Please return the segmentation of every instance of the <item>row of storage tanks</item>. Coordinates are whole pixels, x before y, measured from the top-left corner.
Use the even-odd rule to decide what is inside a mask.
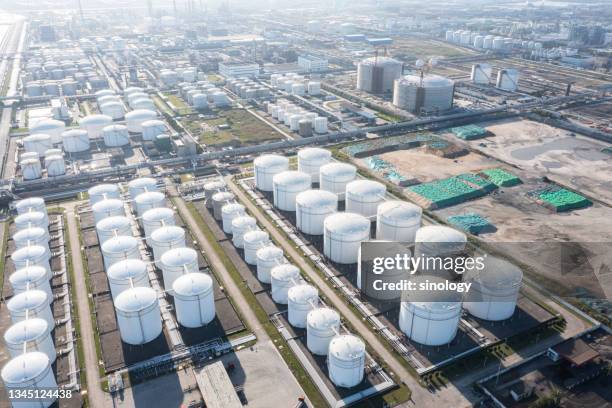
[[[510,69],[499,69],[496,78],[496,87],[503,90],[510,91],[516,91],[518,88],[518,83],[520,76],[519,70],[508,68]],[[492,77],[492,66],[487,63],[479,63],[473,65],[471,71],[471,82],[478,84],[489,84]]]
[[[224,233],[231,234],[234,246],[243,250],[245,263],[256,266],[257,278],[263,283],[271,285],[271,295],[274,302],[288,306],[288,322],[296,328],[305,328],[307,333],[307,347],[314,354],[327,356],[329,376],[334,384],[341,387],[352,387],[357,385],[363,380],[366,356],[365,345],[361,339],[351,334],[340,334],[340,315],[333,309],[323,306],[320,302],[317,288],[303,281],[298,267],[288,262],[282,249],[272,243],[268,233],[259,228],[255,218],[247,214],[244,206],[236,201],[234,194],[227,190],[224,181],[216,180],[208,183],[204,186],[207,205],[212,211],[214,218],[222,223]],[[263,160],[277,160],[280,166],[280,156],[264,156]]]
[[[485,35],[467,30],[455,30],[457,31],[448,30],[445,34],[445,40],[451,42],[463,45],[471,46],[482,49],[493,49],[498,50],[515,48],[532,49],[541,49],[543,45],[539,42],[521,40],[505,37],[490,35]]]
[[[296,226],[301,232],[310,235],[323,235],[323,245],[324,255],[333,262],[341,264],[354,264],[360,262],[360,244],[370,240],[371,222],[376,221],[376,240],[383,241],[415,243],[415,256],[458,256],[465,253],[467,240],[466,234],[445,226],[421,226],[422,208],[410,203],[394,200],[386,201],[386,187],[377,181],[356,179],[356,168],[348,163],[331,162],[331,155],[329,151],[317,148],[307,148],[298,151],[298,171],[289,170],[288,158],[276,155],[263,155],[254,160],[255,185],[259,190],[273,193],[274,206],[280,210],[295,212]],[[399,321],[401,330],[414,341],[428,345],[440,345],[449,343],[455,336],[463,307],[475,317],[494,321],[505,320],[513,315],[522,279],[522,271],[505,261],[491,260],[482,274],[465,277],[473,281],[472,299],[451,301],[412,302],[402,298]],[[346,212],[337,212],[339,199],[345,201]],[[394,275],[394,279],[405,278],[402,271]],[[361,271],[358,267],[357,282],[361,285]],[[312,189],[312,182],[319,182],[319,189]]]
[[[205,109],[212,105],[219,107],[228,106],[231,102],[226,92],[207,81],[199,81],[196,83],[182,83],[178,86],[180,94],[185,101],[196,109],[199,110]]]
[[[162,319],[158,297],[163,295],[152,288],[149,279],[149,262],[141,257],[141,238],[135,236],[126,203],[118,186],[113,184],[102,184],[89,189],[89,199],[95,222],[105,268],[113,300],[122,341],[128,344],[141,345],[156,339],[162,333]],[[164,292],[174,297],[176,319],[183,327],[194,328],[201,327],[211,322],[215,317],[215,309],[212,277],[199,271],[198,254],[194,249],[186,247],[186,235],[184,229],[176,225],[173,210],[166,207],[166,196],[158,189],[156,180],[151,178],[138,178],[129,182],[127,188],[131,206],[144,232],[144,241],[151,248],[154,262],[162,271]]]
[[[159,77],[163,84],[168,87],[172,87],[181,82],[185,82],[192,83],[197,81],[198,77],[198,72],[197,67],[183,67],[185,68],[165,69],[160,70]]]
[[[318,134],[324,134],[328,132],[328,121],[327,117],[319,116],[314,112],[309,112],[298,106],[286,100],[279,100],[274,103],[268,103],[266,108],[268,113],[272,118],[277,120],[287,126],[291,131],[299,133],[303,137],[308,137],[313,135],[313,131]]]
[[[294,73],[288,73],[286,74],[272,74],[270,80],[271,85],[276,88],[297,96],[305,96],[306,94],[314,96],[321,94],[321,84],[319,81],[307,80],[301,75]]]
[[[270,96],[270,89],[248,78],[237,78],[228,80],[226,86],[233,92],[241,98],[246,99],[253,99],[266,98]]]
[[[15,250],[10,257],[16,269],[8,278],[14,294],[6,303],[11,320],[11,325],[4,334],[4,341],[11,358],[3,367],[0,375],[6,389],[56,388],[57,384],[52,369],[57,355],[52,335],[56,323],[52,313],[51,304],[54,299],[50,282],[53,276],[50,264],[51,253],[49,246],[50,237],[49,230],[49,219],[45,202],[42,198],[35,197],[18,201],[16,205],[17,215],[14,220],[16,231],[12,238],[15,245]],[[47,399],[33,400],[28,406],[49,407],[54,401]]]

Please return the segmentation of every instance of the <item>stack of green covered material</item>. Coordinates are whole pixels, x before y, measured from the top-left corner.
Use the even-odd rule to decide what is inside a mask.
[[[581,195],[560,187],[559,189],[547,189],[539,193],[538,198],[547,204],[551,206],[558,212],[567,211],[575,209],[582,208],[592,205],[591,201]]]
[[[421,146],[422,144],[441,139],[431,134],[409,134],[411,135],[406,135],[390,137],[380,137],[347,146],[342,149],[343,152],[353,157],[365,157],[373,155],[398,150],[414,148]]]
[[[452,225],[460,229],[476,235],[483,232],[494,230],[493,225],[485,218],[475,213],[467,213],[469,214],[457,215],[448,217],[447,221]]]
[[[421,196],[433,204],[436,208],[440,208],[455,205],[471,199],[477,198],[485,195],[489,192],[496,188],[493,184],[482,178],[474,174],[461,174],[461,175],[444,179],[438,180],[409,187],[408,190]]]
[[[496,185],[502,187],[509,187],[517,185],[523,183],[518,177],[511,173],[505,170],[498,168],[493,168],[484,170],[480,173],[483,175],[490,181]]]
[[[457,137],[464,140],[474,140],[482,138],[486,136],[487,132],[485,129],[475,125],[467,125],[463,126],[451,128],[452,133]]]
[[[458,176],[457,177],[477,187],[483,189],[487,193],[488,193],[498,188],[496,184],[484,178],[479,175],[470,173],[466,173]]]

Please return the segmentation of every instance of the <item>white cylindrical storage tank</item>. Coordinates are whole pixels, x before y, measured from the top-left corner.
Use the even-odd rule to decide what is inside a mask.
[[[156,112],[151,110],[145,109],[137,109],[130,112],[125,115],[127,126],[129,132],[139,133],[143,132],[143,124],[146,122],[157,118]]]
[[[91,187],[88,191],[89,200],[90,206],[94,204],[105,199],[119,199],[121,195],[121,192],[117,184],[101,184]]]
[[[155,261],[160,261],[162,255],[169,250],[175,248],[180,248],[185,247],[185,232],[182,227],[174,226],[165,226],[157,229],[150,235],[150,240],[153,251]]]
[[[124,107],[121,102],[117,101],[107,101],[99,105],[100,109],[103,114],[110,117],[114,120],[119,120],[125,118],[125,112]]]
[[[277,174],[273,176],[273,190],[274,206],[283,211],[296,211],[296,196],[300,193],[310,189],[312,184],[312,180],[309,174],[298,171],[293,171],[289,170]]]
[[[108,147],[117,147],[124,146],[129,144],[129,136],[128,131],[126,126],[118,124],[110,125],[103,128],[103,134],[104,144]]]
[[[44,353],[49,359],[52,364],[56,358],[56,350],[51,335],[48,324],[44,319],[38,318],[30,318],[16,323],[9,327],[4,334],[5,343],[11,357],[16,357],[24,353],[24,342],[25,344],[25,352],[31,352],[38,351]]]
[[[32,351],[20,355],[10,360],[3,368],[0,374],[5,387],[8,390],[14,389],[18,392],[26,390],[43,389],[57,389],[58,386],[53,373],[50,359],[45,353],[37,351]],[[26,401],[10,403],[14,407],[28,407],[47,408],[54,404],[57,398],[48,398],[33,398]]]
[[[244,258],[246,263],[250,265],[256,265],[257,263],[256,254],[259,249],[268,244],[270,240],[267,232],[260,230],[256,230],[252,231],[249,231],[244,234],[242,238],[244,250]]]
[[[49,222],[45,208],[45,212],[33,211],[26,213],[21,214],[14,218],[14,222],[17,231],[29,228],[40,227],[38,228],[48,229]]]
[[[256,188],[262,191],[273,191],[273,178],[275,175],[288,170],[289,166],[289,160],[283,156],[266,154],[258,157],[254,160],[254,175]]]
[[[31,227],[18,230],[13,236],[13,240],[17,249],[31,245],[39,245],[49,249],[49,240],[50,238],[48,230],[46,228],[36,227]]]
[[[25,152],[21,154],[19,158],[20,162],[27,159],[34,159],[39,160],[40,158],[40,154],[36,152]]]
[[[415,234],[415,256],[425,255],[426,256],[442,256],[462,253],[465,249],[467,241],[467,236],[463,233],[450,227],[435,225],[420,227]]]
[[[134,92],[127,97],[127,101],[130,106],[132,106],[132,105],[135,100],[142,99],[149,99],[149,95],[143,92]]]
[[[159,264],[162,272],[165,290],[172,294],[173,294],[173,285],[176,279],[186,274],[199,272],[198,259],[197,252],[193,249],[184,247],[167,250],[161,257]]]
[[[21,169],[22,171],[22,175],[24,180],[31,180],[38,179],[42,177],[42,167],[39,159],[25,159],[20,162]]]
[[[149,342],[157,338],[162,332],[162,323],[157,294],[154,290],[148,287],[136,287],[125,290],[117,296],[114,302],[118,324],[122,341],[128,344],[135,345],[141,345]]]
[[[386,193],[386,189],[385,185],[379,182],[370,180],[355,180],[346,185],[345,199],[346,201],[346,211],[360,214],[366,217],[372,217],[376,215],[378,206],[383,202]]]
[[[104,89],[102,90],[96,91],[95,94],[94,94],[97,99],[99,99],[106,96],[116,96],[115,92],[113,90],[109,89]]]
[[[53,317],[47,293],[41,290],[34,289],[23,292],[11,297],[6,304],[8,310],[11,317],[11,322],[16,323],[27,319],[36,318],[40,318],[45,320],[52,331],[55,326],[55,321]]]
[[[113,121],[112,117],[106,115],[100,114],[95,114],[93,115],[89,115],[80,120],[80,126],[86,130],[90,139],[93,139],[101,137],[103,132],[104,127],[111,125]]]
[[[141,177],[130,181],[128,184],[128,189],[131,199],[134,201],[139,194],[147,192],[158,191],[157,182],[154,178],[145,177]]]
[[[222,206],[221,209],[222,223],[223,231],[228,234],[232,233],[232,222],[235,218],[246,214],[244,205],[237,203],[229,203]]]
[[[286,263],[285,264],[279,265],[271,269],[270,274],[271,292],[272,298],[276,303],[283,304],[288,304],[288,293],[289,289],[302,283],[302,280],[299,268],[292,264]]]
[[[327,117],[316,117],[314,120],[314,132],[318,134],[323,134],[327,133],[328,129],[328,121]]]
[[[93,215],[96,223],[100,222],[102,219],[113,216],[125,216],[124,203],[121,199],[106,199],[105,200],[99,201],[92,206]]]
[[[167,128],[164,122],[160,120],[154,119],[153,120],[149,120],[142,122],[142,134],[143,140],[148,141],[153,141],[158,135],[163,134],[167,132]]]
[[[523,276],[521,269],[507,261],[490,256],[485,259],[483,270],[472,269],[466,272],[463,281],[473,283],[464,300],[463,306],[469,313],[478,318],[491,321],[501,321],[509,318],[514,314]]]
[[[339,200],[344,200],[345,193],[347,184],[355,179],[357,172],[356,166],[345,163],[330,163],[320,167],[320,189],[332,192],[339,196]]]
[[[48,247],[37,245],[32,245],[15,250],[12,254],[11,258],[14,264],[16,270],[30,266],[40,266],[46,268],[48,279],[51,279],[52,275],[49,259],[50,259],[50,255]]]
[[[321,86],[320,82],[313,81],[309,81],[307,87],[307,91],[309,95],[315,96],[320,94],[321,92]]]
[[[318,148],[305,148],[298,151],[297,158],[298,156],[298,171],[309,174],[312,178],[312,182],[318,182],[320,177],[319,169],[322,166],[329,163],[331,159],[331,153],[329,150]]]
[[[193,104],[194,108],[198,110],[205,109],[208,107],[208,103],[207,96],[202,93],[198,93],[192,96]]]
[[[299,124],[300,120],[304,117],[300,114],[294,114],[289,117],[289,127],[291,131],[297,132],[299,129]]]
[[[131,223],[127,217],[123,216],[110,216],[112,217],[107,217],[96,223],[96,228],[99,244],[101,245],[109,239],[118,236],[129,236],[133,235]]]
[[[173,282],[174,299],[177,321],[183,326],[189,328],[196,328],[201,327],[211,322],[215,317],[215,307],[213,287],[213,280],[209,275],[202,273],[189,273],[178,278]]]
[[[256,219],[250,216],[238,216],[232,220],[232,239],[233,245],[237,248],[243,248],[244,244],[243,239],[244,234],[250,231],[254,230],[258,230]]]
[[[103,95],[105,96],[97,97],[96,100],[97,102],[100,106],[106,103],[111,102],[120,102],[121,100],[121,98],[119,96],[115,95]]]
[[[32,211],[41,212],[47,214],[46,204],[44,199],[40,197],[32,197],[17,201],[15,205],[16,211],[17,209],[18,214],[22,214],[27,213]]]
[[[52,143],[57,143],[61,142],[61,134],[65,131],[66,127],[65,123],[61,121],[52,119],[44,119],[37,122],[32,126],[30,126],[30,134],[34,134],[39,133],[47,134],[51,136]]]
[[[89,150],[90,146],[89,137],[86,130],[80,129],[73,129],[65,131],[61,135],[63,150],[67,153],[76,153],[83,152]]]
[[[256,254],[257,276],[258,280],[264,283],[271,283],[271,270],[284,262],[284,253],[282,249],[272,244],[269,244],[257,250]]]
[[[337,311],[326,307],[322,307],[310,311],[307,315],[307,322],[306,326],[307,330],[307,348],[314,354],[327,356],[330,342],[338,334],[340,327],[340,316]]]
[[[328,370],[330,379],[336,386],[340,387],[349,388],[354,387],[361,383],[364,377],[366,350],[365,344],[359,337],[349,334],[345,334],[334,337],[329,344],[328,361]]]
[[[44,161],[45,163],[45,167],[47,171],[47,177],[54,177],[66,174],[66,170],[64,158],[60,155],[53,155],[51,156],[46,156]]]
[[[323,190],[307,190],[296,195],[296,225],[299,230],[306,234],[315,235],[322,235],[324,231],[323,226],[325,218],[337,211],[338,201],[337,195],[331,192]]]
[[[128,259],[140,259],[140,256],[138,244],[138,239],[132,236],[119,236],[109,239],[101,245],[101,248],[105,264],[107,271],[114,263]]]
[[[149,277],[147,268],[147,264],[140,259],[125,259],[117,262],[110,266],[106,271],[113,300],[116,299],[119,294],[132,287],[150,287]]]
[[[142,216],[142,222],[144,229],[147,244],[151,245],[151,234],[157,229],[166,226],[174,226],[175,224],[174,211],[168,208],[162,207],[158,208],[155,208],[145,211]]]
[[[50,135],[42,133],[38,133],[34,134],[27,136],[22,139],[23,145],[26,152],[35,152],[39,154],[39,156],[43,156],[44,152],[49,149],[53,148],[53,143]]]
[[[206,208],[213,208],[212,196],[218,192],[226,190],[226,185],[223,180],[219,179],[205,183],[203,187],[204,189],[206,204]]]
[[[48,271],[43,266],[31,265],[17,270],[9,276],[9,281],[13,290],[14,295],[30,290],[39,290],[44,291],[47,295],[49,302],[53,300],[52,290],[50,285]]]
[[[376,239],[400,242],[414,242],[417,230],[420,228],[422,212],[421,208],[414,204],[402,201],[394,200],[382,203],[378,206],[377,213]]]
[[[235,198],[234,194],[228,191],[221,191],[221,192],[214,193],[212,197],[213,213],[215,220],[220,221],[222,220],[222,207],[232,202]]]
[[[307,318],[308,313],[312,310],[318,308],[319,302],[318,290],[314,286],[303,283],[291,287],[287,293],[288,315],[288,321],[293,327],[302,328],[306,328]]]
[[[130,103],[130,107],[133,109],[145,109],[153,111],[156,109],[155,105],[153,101],[147,97],[143,97],[139,98],[131,99]]]
[[[358,262],[358,252],[362,241],[367,241],[370,237],[370,221],[362,215],[351,213],[337,213],[327,217],[324,221],[324,253],[331,261],[342,264],[351,264]]]
[[[44,157],[46,158],[52,156],[62,156],[63,158],[63,152],[61,148],[53,148],[46,150],[44,153]]]
[[[139,216],[141,216],[148,210],[155,208],[160,208],[165,207],[165,196],[163,193],[156,191],[152,191],[150,192],[146,192],[138,195],[135,200],[136,210]]]

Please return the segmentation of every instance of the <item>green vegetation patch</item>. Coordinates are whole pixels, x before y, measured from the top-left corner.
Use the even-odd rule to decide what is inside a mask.
[[[467,126],[454,127],[450,129],[453,134],[457,137],[463,140],[475,140],[488,136],[488,131],[481,127],[474,125],[465,125]]]
[[[487,178],[491,182],[500,187],[509,187],[517,185],[522,183],[521,179],[513,174],[503,169],[498,168],[484,169],[480,174]]]

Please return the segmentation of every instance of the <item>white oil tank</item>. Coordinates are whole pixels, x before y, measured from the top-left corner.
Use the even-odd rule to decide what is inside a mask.
[[[65,131],[61,134],[61,138],[63,149],[66,153],[77,153],[87,151],[90,149],[90,144],[89,137],[86,130],[82,129],[73,129]]]
[[[116,299],[119,294],[132,287],[150,287],[149,277],[147,268],[147,264],[140,259],[126,259],[117,262],[110,266],[106,271],[111,293],[113,299]]]
[[[271,270],[277,266],[284,263],[284,253],[282,249],[272,244],[269,244],[257,250],[256,253],[257,277],[260,282],[265,283],[271,283]]]
[[[237,217],[232,220],[232,239],[233,245],[237,248],[243,248],[244,244],[243,237],[247,232],[259,229],[257,225],[256,219],[250,216],[245,215]]]
[[[47,169],[47,177],[54,177],[66,174],[66,167],[64,158],[60,155],[53,155],[51,156],[46,156],[44,160],[46,171]]]
[[[326,307],[321,307],[310,311],[307,315],[307,322],[306,326],[307,332],[307,347],[313,354],[322,355],[327,355],[331,340],[339,333],[340,325],[340,316],[337,311]]]
[[[383,203],[378,206],[377,212],[376,239],[400,242],[414,242],[417,230],[420,228],[422,213],[422,208],[412,203],[396,200],[391,200]]]
[[[114,184],[101,184],[91,187],[88,191],[89,200],[90,206],[94,204],[105,199],[119,199],[121,195],[118,185]]]
[[[338,198],[336,194],[325,190],[307,190],[296,195],[296,225],[299,230],[306,234],[313,235],[322,235],[324,221],[326,217],[336,212],[338,205]]]
[[[273,178],[275,175],[288,170],[289,166],[289,161],[286,157],[278,155],[267,154],[257,157],[254,161],[254,175],[256,188],[262,191],[273,191]]]
[[[100,110],[105,116],[109,116],[114,120],[122,120],[125,116],[125,111],[124,107],[122,103],[118,101],[110,101],[110,100],[100,104]]]
[[[9,327],[4,334],[4,339],[9,353],[11,357],[16,357],[26,352],[38,351],[44,353],[52,364],[56,359],[57,353],[51,335],[48,324],[44,319],[38,318],[30,318],[16,323]]]
[[[127,145],[130,143],[129,138],[129,134],[126,126],[118,124],[113,125],[105,126],[102,131],[104,143],[107,147],[119,147]]]
[[[171,249],[185,247],[185,232],[183,228],[176,226],[165,226],[154,230],[150,237],[150,240],[155,260],[159,261],[164,253]]]
[[[221,206],[222,225],[223,231],[227,234],[232,233],[232,221],[238,217],[246,214],[244,205],[237,203],[229,203]]]
[[[296,211],[296,196],[302,192],[310,189],[312,184],[311,176],[309,174],[298,171],[284,171],[273,176],[273,190],[274,206],[283,211]]]
[[[164,122],[156,119],[146,121],[141,123],[142,130],[142,134],[143,140],[148,141],[154,141],[157,136],[163,134],[167,133],[167,128]]]
[[[312,178],[312,182],[318,182],[320,177],[319,174],[320,167],[330,162],[331,158],[331,152],[328,150],[320,148],[305,148],[299,150],[297,155],[298,159],[298,171],[309,174]]]
[[[102,252],[106,269],[110,268],[113,264],[122,260],[131,259],[140,259],[140,256],[138,244],[138,239],[132,236],[118,236],[109,239],[101,245]]]
[[[222,191],[226,191],[226,183],[222,179],[219,179],[208,182],[203,185],[206,203],[206,208],[213,208],[212,196],[217,193]]]
[[[46,268],[48,279],[51,279],[52,273],[49,260],[50,258],[50,254],[47,247],[36,245],[31,245],[15,250],[11,255],[11,259],[13,262],[16,270],[30,266],[40,266]]]
[[[215,307],[213,285],[213,280],[209,275],[202,273],[189,273],[178,278],[173,282],[174,301],[177,320],[182,326],[189,328],[196,328],[201,327],[211,322],[215,317]]]
[[[174,211],[169,208],[159,207],[160,208],[155,208],[145,211],[142,216],[142,223],[144,228],[145,236],[147,244],[151,245],[151,234],[157,229],[166,226],[174,226],[175,224]]]
[[[13,240],[17,249],[31,245],[39,245],[49,249],[49,242],[50,236],[48,231],[46,228],[36,227],[31,227],[18,230],[13,236]]]
[[[324,134],[328,132],[328,121],[327,117],[316,117],[314,120],[314,132],[318,134]]]
[[[166,202],[164,194],[160,192],[156,191],[150,191],[138,195],[135,200],[134,199],[137,215],[141,216],[147,211],[154,208],[161,208],[165,207]]]
[[[38,179],[42,177],[42,167],[39,159],[25,159],[20,162],[21,171],[24,180],[33,180]]]
[[[154,178],[145,177],[141,177],[130,181],[128,184],[128,188],[129,194],[132,200],[135,200],[136,197],[142,193],[156,191],[158,191],[157,182]]]
[[[146,109],[137,109],[130,112],[125,115],[127,126],[129,132],[138,133],[143,133],[143,124],[148,121],[156,119],[158,115],[154,111]]]
[[[80,120],[80,126],[87,131],[88,135],[90,139],[95,139],[101,137],[102,135],[103,128],[113,123],[112,117],[106,115],[98,114],[89,115]]]
[[[33,265],[18,269],[9,276],[9,282],[13,290],[14,295],[30,290],[38,289],[45,292],[50,302],[53,300],[53,295],[49,280],[48,272],[43,266]]]
[[[20,355],[9,360],[3,368],[0,374],[6,390],[15,389],[17,392],[25,390],[40,389],[58,389],[49,358],[45,353],[37,351],[32,351]],[[18,402],[12,403],[12,407],[34,407],[47,408],[54,404],[57,398],[33,398],[26,401],[28,402]]]
[[[253,231],[249,231],[244,234],[242,238],[244,249],[244,258],[246,263],[250,265],[256,265],[257,261],[256,256],[257,250],[258,250],[268,244],[270,240],[267,232],[260,230],[255,230]]]
[[[358,259],[358,253],[361,243],[370,239],[370,221],[362,215],[351,213],[337,213],[327,217],[324,221],[324,253],[331,261],[342,264],[349,264],[356,263]]]
[[[16,202],[15,207],[18,214],[24,214],[33,211],[41,212],[47,214],[46,204],[44,199],[40,197],[32,197],[23,199]]]
[[[40,228],[47,229],[49,225],[49,221],[46,212],[33,211],[26,213],[20,214],[14,218],[14,223],[17,231],[29,228],[39,227]]]
[[[55,326],[55,321],[53,317],[47,293],[41,290],[33,289],[18,294],[10,298],[6,304],[12,322],[15,323],[32,318],[40,318],[45,320],[52,331]]]
[[[344,200],[344,197],[347,184],[356,179],[357,170],[355,166],[347,163],[330,163],[320,167],[320,177],[319,184],[321,190],[329,191],[338,195],[339,200]]]
[[[52,119],[44,119],[37,122],[29,128],[31,134],[41,133],[50,135],[53,143],[57,143],[61,142],[61,134],[65,131],[66,127],[65,123],[61,121]]]
[[[435,225],[420,227],[415,234],[415,256],[425,255],[426,256],[441,256],[457,254],[464,251],[467,241],[467,236],[463,233],[450,227]]]
[[[291,287],[287,293],[288,315],[288,321],[293,327],[302,328],[306,328],[307,318],[308,313],[312,310],[318,308],[319,302],[318,289],[311,285],[303,283]]]
[[[346,201],[346,211],[360,214],[366,217],[371,217],[376,216],[377,208],[384,200],[386,189],[385,185],[379,182],[371,180],[355,180],[346,185],[345,199]]]
[[[272,298],[276,303],[283,304],[287,304],[288,300],[288,293],[289,289],[302,283],[302,280],[299,268],[292,264],[286,263],[272,268],[270,272],[271,286],[271,292]]]
[[[221,192],[214,193],[212,197],[213,213],[215,220],[220,221],[222,220],[222,207],[234,201],[235,199],[235,195],[228,191],[221,191]]]
[[[175,280],[184,275],[190,273],[195,273],[199,272],[198,259],[197,253],[194,249],[183,247],[181,248],[175,248],[168,251],[163,254],[159,263],[162,272],[164,284],[164,288],[171,294],[173,293],[173,285]]]
[[[23,146],[26,152],[35,152],[42,156],[46,150],[53,148],[53,143],[50,135],[42,133],[37,133],[26,136],[22,139]]]
[[[120,199],[114,199],[112,198],[99,201],[92,205],[92,209],[94,217],[96,223],[100,222],[102,219],[113,216],[125,216],[124,202]]]
[[[124,291],[118,295],[114,302],[118,324],[122,341],[128,344],[135,345],[140,345],[145,344],[157,338],[162,332],[162,324],[160,311],[157,294],[153,289],[146,287],[135,287]]]
[[[364,342],[357,336],[350,334],[337,335],[332,339],[329,345],[328,359],[327,363],[330,380],[338,387],[349,388],[355,387],[363,381],[365,369],[366,348]]]

